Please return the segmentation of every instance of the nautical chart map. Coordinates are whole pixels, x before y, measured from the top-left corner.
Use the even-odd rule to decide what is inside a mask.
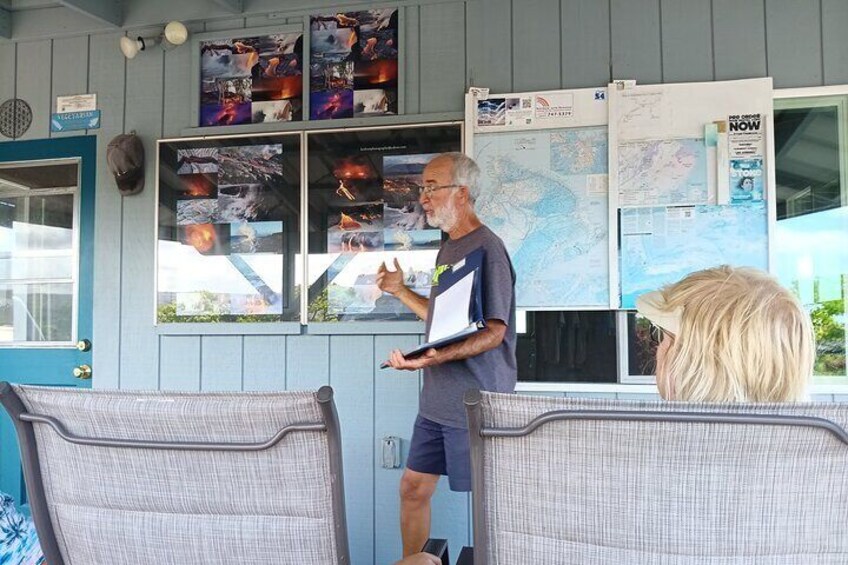
[[[707,168],[707,157],[704,139],[665,139],[620,143],[618,152],[619,206],[691,204],[704,203],[708,201]]]
[[[742,205],[706,205],[679,207],[649,207],[621,209],[621,280],[622,308],[634,308],[636,296],[678,281],[693,271],[724,264],[755,267],[764,270],[768,268],[767,223],[766,205],[762,202]]]
[[[482,190],[476,206],[479,216],[505,243],[517,272],[517,306],[521,308],[544,308],[588,306],[607,306],[609,302],[608,229],[607,128],[603,126],[527,132],[508,132],[477,135],[475,142],[475,157],[482,170]]]

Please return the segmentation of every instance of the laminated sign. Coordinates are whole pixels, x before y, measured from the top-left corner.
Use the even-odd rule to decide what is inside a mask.
[[[99,129],[100,125],[100,110],[89,110],[91,111],[60,113],[53,113],[51,120],[51,132],[58,132],[92,129]]]

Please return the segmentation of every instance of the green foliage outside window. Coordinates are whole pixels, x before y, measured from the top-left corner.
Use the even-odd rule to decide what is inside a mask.
[[[214,293],[206,291],[200,291],[202,310],[210,313],[201,315],[178,315],[176,301],[159,305],[157,312],[158,323],[208,323],[221,322],[238,323],[261,322],[268,321],[268,315],[230,315],[223,309],[218,296]]]
[[[833,300],[820,303],[811,310],[811,317],[815,335],[817,352],[814,371],[816,375],[833,376],[844,376],[846,367],[845,330],[844,320],[845,312],[843,300]]]

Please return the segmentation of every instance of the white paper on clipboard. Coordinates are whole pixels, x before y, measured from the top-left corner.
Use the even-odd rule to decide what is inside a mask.
[[[449,337],[468,329],[469,325],[469,313],[472,296],[475,272],[472,270],[449,288],[445,290],[434,298],[434,303],[431,326],[427,338],[428,343]]]

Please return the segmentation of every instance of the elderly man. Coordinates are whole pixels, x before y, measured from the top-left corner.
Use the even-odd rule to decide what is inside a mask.
[[[448,475],[451,491],[471,491],[469,442],[465,412],[462,400],[465,391],[472,388],[501,392],[513,392],[517,378],[515,318],[515,273],[503,243],[475,214],[474,203],[479,193],[479,168],[473,160],[460,153],[445,153],[434,158],[424,169],[420,201],[430,225],[438,227],[449,235],[438,254],[431,298],[438,292],[438,276],[479,248],[483,248],[485,255],[482,275],[485,329],[462,341],[437,350],[431,349],[418,358],[406,359],[399,350],[393,351],[388,362],[394,369],[409,370],[423,369],[424,384],[420,396],[419,411],[412,437],[406,469],[401,481],[401,528],[405,557],[419,551],[430,535],[430,501],[441,475]],[[397,297],[430,326],[432,319],[432,301],[418,295],[404,285],[403,271],[395,258],[395,271],[389,271],[384,264],[378,269],[377,282],[380,289]]]

